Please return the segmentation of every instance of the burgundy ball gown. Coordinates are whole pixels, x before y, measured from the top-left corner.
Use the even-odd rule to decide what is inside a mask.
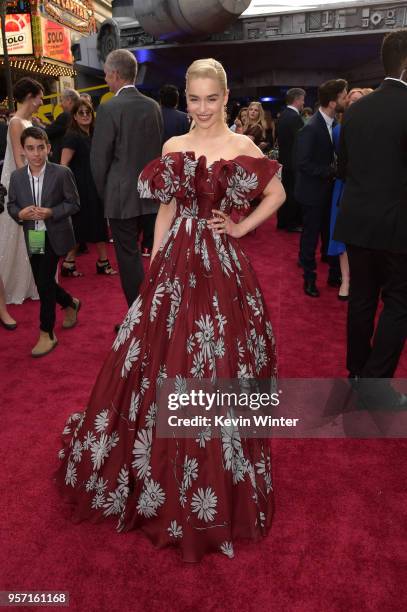
[[[195,439],[167,439],[156,437],[156,391],[166,378],[175,379],[176,391],[181,391],[187,378],[207,379],[248,377],[271,378],[276,376],[275,342],[265,303],[254,272],[238,240],[224,235],[216,235],[206,226],[214,208],[227,212],[249,208],[249,201],[259,196],[279,168],[278,162],[246,156],[214,162],[207,168],[204,155],[195,160],[195,154],[176,152],[153,161],[141,173],[138,186],[141,196],[167,203],[176,198],[176,214],[166,239],[154,260],[137,299],[129,310],[98,377],[85,412],[71,415],[63,432],[64,447],[59,454],[61,464],[55,479],[64,498],[71,503],[74,521],[99,521],[114,518],[119,532],[140,528],[156,546],[177,545],[184,561],[199,561],[207,552],[218,551],[232,558],[235,539],[257,541],[269,531],[273,512],[270,448],[267,440],[242,438],[236,428],[225,428],[216,439],[209,428],[203,429]]]

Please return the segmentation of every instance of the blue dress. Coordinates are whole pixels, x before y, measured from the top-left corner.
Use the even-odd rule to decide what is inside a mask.
[[[328,255],[333,256],[342,254],[346,251],[346,247],[344,243],[334,240],[333,236],[340,203],[344,187],[344,182],[340,179],[336,179],[335,181],[332,198],[330,225],[330,239],[328,249]],[[333,140],[336,152],[338,155],[341,125],[337,124],[333,130]]]

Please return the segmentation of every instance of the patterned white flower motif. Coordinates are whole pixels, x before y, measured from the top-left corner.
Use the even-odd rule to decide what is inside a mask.
[[[216,507],[217,505],[217,497],[211,487],[207,487],[204,492],[203,488],[198,488],[198,492],[193,494],[191,504],[191,510],[198,514],[198,519],[202,520],[202,519],[206,522],[213,521],[216,513],[217,513]]]
[[[101,493],[103,493],[106,489],[107,487],[108,481],[103,479],[103,477],[99,477],[96,482],[95,484],[95,488],[96,492]]]
[[[200,379],[204,378],[204,361],[203,356],[201,352],[199,352],[193,355],[193,366],[190,371],[193,377]]]
[[[131,342],[122,368],[121,375],[122,378],[125,378],[130,370],[134,362],[137,360],[140,353],[140,343],[141,343],[140,339],[133,338]]]
[[[268,357],[266,347],[266,342],[264,336],[261,334],[255,337],[254,348],[255,365],[257,374],[259,374],[261,369],[266,366],[268,361]]]
[[[165,290],[165,285],[161,283],[159,283],[156,288],[154,294],[150,310],[150,321],[152,322],[156,318],[158,311],[158,309],[161,305],[163,296],[164,296]]]
[[[67,435],[71,434],[72,430],[74,429],[76,435],[82,425],[84,420],[85,412],[82,413],[75,413],[71,414],[66,423],[65,427],[63,431],[63,435]],[[76,422],[78,422],[73,429],[71,425]]]
[[[240,166],[236,165],[235,171],[228,181],[228,185],[225,196],[222,201],[222,203],[229,200],[233,206],[239,209],[247,207],[248,201],[248,194],[258,187],[258,178],[255,173],[248,174],[245,169]]]
[[[101,434],[100,439],[96,440],[92,443],[90,448],[91,452],[91,456],[94,470],[99,470],[101,466],[102,466],[112,447],[116,446],[119,439],[117,432],[113,432],[109,438],[105,433]]]
[[[239,359],[243,359],[245,354],[245,350],[243,345],[242,344],[238,338],[237,343],[237,347]]]
[[[98,481],[98,476],[97,472],[93,472],[90,477],[86,483],[85,488],[87,492],[95,490],[97,479]]]
[[[131,421],[135,421],[138,413],[140,402],[141,397],[140,392],[136,394],[133,390],[130,403],[129,414],[129,420]]]
[[[234,559],[234,551],[232,542],[228,542],[226,541],[222,543],[220,547],[220,551],[228,557],[232,559],[233,557]]]
[[[74,487],[77,481],[77,470],[75,464],[71,461],[69,461],[67,467],[65,478],[65,481],[66,485],[70,485]]]
[[[117,482],[118,486],[115,490],[110,492],[107,500],[104,504],[105,511],[102,513],[106,516],[121,514],[124,510],[129,490],[128,484],[129,478],[129,473],[125,465],[120,471]]]
[[[177,373],[175,380],[175,392],[180,395],[187,392],[187,383],[185,378],[178,374]]]
[[[96,432],[100,433],[104,431],[105,430],[107,426],[109,421],[108,414],[108,410],[106,409],[99,413],[96,417],[94,423]]]
[[[206,442],[210,441],[211,439],[211,430],[210,426],[207,426],[207,427],[198,433],[198,437],[194,440],[197,442],[201,448],[205,448],[206,446]]]
[[[187,342],[187,350],[188,354],[191,354],[193,352],[195,344],[194,337],[194,335],[192,334],[188,337]]]
[[[246,461],[244,457],[239,431],[235,425],[221,426],[222,441],[223,451],[226,470],[232,470],[233,482],[235,484],[245,479],[244,477],[246,470]],[[227,418],[231,419],[232,415],[230,411],[227,414]]]
[[[266,487],[267,495],[272,489],[271,465],[270,455],[269,452],[266,458],[262,449],[262,458],[256,465],[258,474],[263,475]]]
[[[66,450],[63,449],[59,450],[58,454],[58,458],[61,460],[65,458],[65,451]]]
[[[126,316],[120,328],[112,348],[115,351],[117,351],[121,345],[125,343],[128,339],[135,325],[140,323],[142,312],[141,308],[142,304],[142,298],[140,294],[128,311]]]
[[[84,439],[82,446],[83,446],[83,450],[88,450],[95,441],[96,439],[96,437],[92,431],[88,431]]]
[[[242,268],[241,267],[240,261],[234,248],[230,242],[228,244],[229,251],[232,257],[232,259],[235,265],[239,272],[241,272]]]
[[[220,235],[215,235],[216,250],[221,266],[222,271],[225,275],[225,276],[229,277],[229,272],[232,272],[233,270],[230,258],[226,248],[222,240]]]
[[[216,292],[213,298],[213,306],[215,309],[217,314],[215,316],[216,322],[217,320],[218,331],[220,335],[224,335],[225,331],[225,326],[227,322],[227,320],[225,316],[220,313],[219,304],[218,298]]]
[[[218,340],[216,342],[214,352],[216,357],[218,358],[222,358],[225,354],[225,346],[223,338],[218,338]]]
[[[195,288],[196,286],[197,281],[196,276],[192,271],[189,275],[189,287],[191,288]]]
[[[182,298],[182,287],[180,281],[176,276],[172,285],[172,290],[170,298],[171,304],[169,313],[167,319],[167,333],[170,338],[174,329],[176,318],[177,317]]]
[[[150,181],[147,179],[144,180],[139,178],[137,187],[141,198],[150,199],[154,199],[153,193],[151,192],[150,185]]]
[[[167,377],[166,365],[164,364],[165,365],[160,365],[156,381],[157,386],[162,386],[164,381]]]
[[[266,329],[266,334],[269,340],[271,340],[274,338],[273,333],[272,325],[270,321],[266,321],[265,325]]]
[[[179,489],[180,496],[179,497],[179,502],[182,507],[183,508],[184,508],[187,502],[187,499],[185,490],[182,485]]]
[[[155,426],[158,409],[158,407],[156,403],[155,402],[151,404],[147,413],[145,421],[146,427],[151,429]]]
[[[182,526],[178,525],[176,521],[174,520],[175,521],[171,521],[170,525],[167,529],[171,537],[177,538],[181,538],[183,537],[183,533]]]
[[[249,305],[253,312],[254,316],[260,318],[261,320],[263,309],[261,303],[260,305],[258,304],[256,299],[252,294],[248,293],[247,292],[246,297],[247,301]]]
[[[201,316],[199,320],[196,320],[195,323],[198,327],[200,331],[195,333],[195,337],[197,340],[203,356],[205,360],[210,358],[212,355],[214,344],[215,337],[214,334],[214,326],[212,321],[210,315],[206,314]]]
[[[80,440],[76,440],[74,444],[72,452],[73,460],[77,463],[81,461],[83,448],[81,443]]]
[[[265,518],[266,520],[265,514],[262,512],[260,512],[259,515],[260,526],[263,527],[264,527],[265,523]]]
[[[198,478],[198,463],[196,458],[188,458],[188,455],[186,455],[184,460],[183,471],[183,479],[182,486],[185,491],[192,485],[192,481]]]
[[[137,469],[137,477],[140,479],[145,478],[149,478],[151,474],[151,468],[150,464],[152,439],[152,429],[144,429],[138,432],[138,437],[135,441],[132,453],[135,457],[131,466]]]
[[[210,271],[211,269],[209,255],[207,247],[206,240],[202,238],[200,252],[201,252],[201,256],[204,267],[207,271]]]
[[[164,491],[158,482],[156,482],[152,479],[146,479],[144,482],[144,487],[138,500],[137,509],[138,513],[148,518],[150,518],[157,515],[157,509],[164,504],[166,496]]]
[[[91,508],[96,509],[102,508],[105,502],[105,497],[103,493],[97,493],[92,500]]]

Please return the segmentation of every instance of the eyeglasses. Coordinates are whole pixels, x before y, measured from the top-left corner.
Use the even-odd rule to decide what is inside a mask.
[[[81,110],[76,113],[80,116],[90,116],[92,114],[91,111],[87,110]]]

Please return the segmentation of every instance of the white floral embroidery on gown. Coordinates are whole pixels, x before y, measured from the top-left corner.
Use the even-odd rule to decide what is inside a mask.
[[[216,551],[231,559],[234,554],[234,543],[239,539],[259,541],[270,529],[274,509],[269,440],[242,437],[236,426],[222,426],[217,438],[210,427],[204,427],[191,439],[163,438],[156,435],[157,393],[167,378],[176,393],[184,392],[188,379],[239,379],[253,377],[268,380],[276,378],[276,359],[274,338],[265,303],[254,272],[239,240],[214,234],[206,225],[214,207],[229,213],[233,208],[247,209],[250,200],[260,195],[278,169],[278,164],[267,159],[242,156],[230,161],[221,160],[207,168],[203,157],[196,160],[193,154],[173,153],[150,163],[141,174],[139,186],[140,195],[167,203],[176,197],[176,214],[167,237],[155,258],[137,299],[130,308],[96,382],[85,412],[71,415],[64,430],[57,484],[63,496],[72,506],[74,520],[100,521],[115,517],[119,531],[139,528],[159,547],[171,545],[178,547],[185,561],[199,561],[207,552]]]
[[[6,196],[5,205],[5,211],[0,216],[0,276],[2,279],[5,287],[6,303],[11,304],[21,304],[26,298],[38,299],[38,294],[32,273],[24,237],[23,228],[14,221],[7,212],[7,198]],[[7,139],[7,147],[0,181],[8,190],[11,174],[16,168],[10,137],[8,132]],[[26,128],[32,126],[31,122],[27,120],[22,120]]]

